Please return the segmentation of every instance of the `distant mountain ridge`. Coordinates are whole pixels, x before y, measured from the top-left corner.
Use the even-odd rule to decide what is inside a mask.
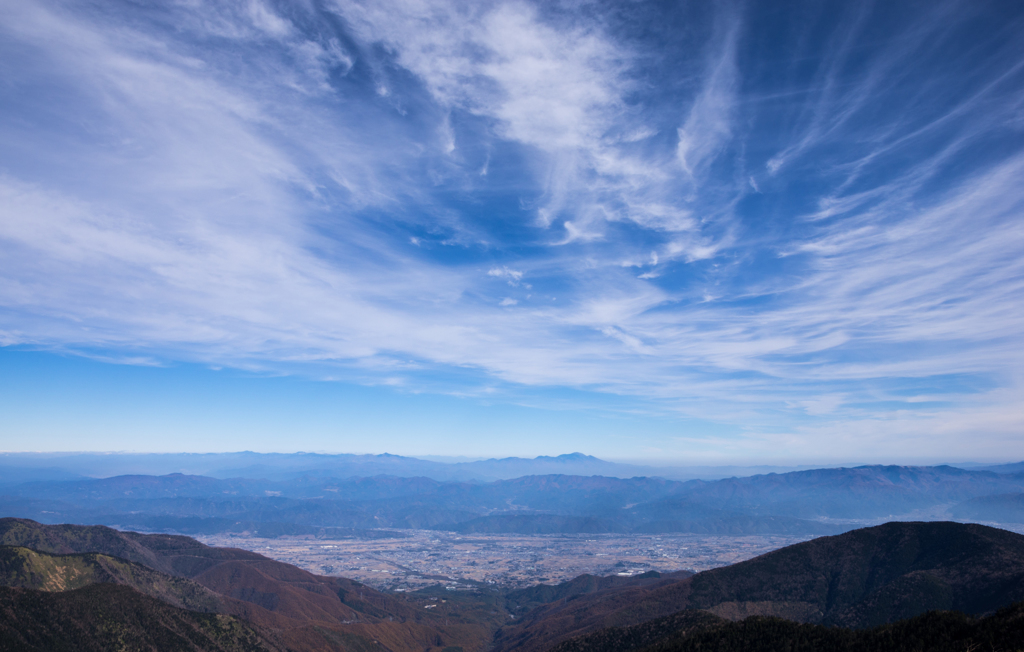
[[[399,537],[402,529],[431,529],[470,533],[662,533],[823,535],[895,518],[956,518],[1001,522],[1000,514],[1019,520],[1020,506],[1009,498],[997,500],[991,497],[1024,495],[1024,474],[1006,474],[949,467],[864,466],[852,468],[820,469],[717,480],[674,481],[656,477],[621,478],[559,474],[528,476],[490,482],[446,482],[420,477],[379,476],[342,478],[314,473],[281,480],[211,477],[179,474],[36,482],[5,487],[0,493],[0,513],[43,521],[114,525],[122,528],[195,534],[246,532],[266,537],[306,534],[330,538],[350,536]]]
[[[995,465],[981,467],[975,470],[984,470],[999,473],[1007,473],[1011,474],[1020,473],[1024,473],[1024,461],[1014,463]]]
[[[390,454],[259,453],[243,451],[231,453],[167,453],[155,454],[115,453],[0,453],[0,485],[22,483],[32,479],[61,480],[87,477],[98,478],[128,475],[164,475],[176,473],[207,476],[222,479],[241,477],[274,480],[290,480],[302,476],[323,476],[340,478],[385,475],[400,477],[422,477],[440,481],[474,481],[487,482],[530,475],[597,475],[622,478],[653,476],[679,480],[720,478],[797,470],[809,467],[749,466],[673,466],[659,467],[611,462],[578,452],[554,456],[496,458],[466,462],[441,462]]]
[[[1024,524],[1024,493],[1009,493],[976,497],[963,502],[955,506],[950,510],[953,517],[960,519],[987,522],[996,522],[1018,524]]]

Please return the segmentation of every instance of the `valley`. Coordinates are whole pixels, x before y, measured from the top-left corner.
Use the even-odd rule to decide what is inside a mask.
[[[538,584],[564,582],[583,574],[632,576],[650,571],[669,572],[680,570],[703,571],[743,561],[785,546],[808,540],[812,536],[770,535],[731,536],[682,534],[636,535],[605,534],[573,535],[462,534],[429,530],[407,530],[409,538],[380,538],[318,539],[311,536],[260,538],[244,534],[219,534],[194,537],[209,546],[243,548],[321,575],[345,576],[382,590],[404,592],[444,583],[453,590],[486,584],[507,588],[524,588]]]
[[[752,553],[754,546],[780,544],[778,539],[646,536],[578,538],[595,557],[608,557],[605,577],[585,573],[568,580],[514,588],[437,574],[504,558],[514,570],[545,570],[548,558],[557,564],[573,536],[473,536],[420,531],[392,540],[389,556],[378,539],[348,546],[364,570],[381,572],[386,562],[434,582],[417,590],[381,592],[363,582],[317,574],[253,551],[209,545],[182,535],[128,533],[100,526],[50,525],[6,517],[0,521],[0,649],[51,650],[148,649],[219,652],[371,652],[660,652],[800,649],[885,652],[913,650],[1016,649],[1024,634],[1024,536],[988,526],[947,522],[893,522],[787,545],[752,558],[694,573],[643,571],[664,559],[679,561],[688,553],[707,564]],[[307,565],[320,560],[312,546],[331,546],[330,540],[289,539],[270,549]],[[337,548],[319,548],[339,558],[328,561],[346,563]],[[225,542],[236,546],[247,542],[236,535]]]

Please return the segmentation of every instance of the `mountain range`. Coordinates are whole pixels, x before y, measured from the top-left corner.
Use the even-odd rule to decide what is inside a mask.
[[[643,476],[626,479],[592,475],[535,475],[488,482],[449,481],[389,475],[340,477],[314,471],[284,479],[183,475],[130,475],[105,478],[54,479],[12,484],[0,488],[0,513],[52,523],[70,522],[116,526],[129,529],[197,534],[243,532],[266,537],[307,534],[325,537],[401,537],[404,529],[433,529],[467,533],[664,533],[825,535],[892,519],[956,519],[994,523],[1024,523],[1024,474],[950,467],[867,466],[850,468],[818,469],[711,480],[682,481]]]
[[[166,475],[174,473],[206,476],[223,479],[238,477],[257,478],[282,481],[310,475],[341,478],[386,475],[401,477],[421,477],[441,481],[489,482],[531,475],[596,475],[621,478],[644,476],[679,480],[714,479],[807,469],[814,467],[748,466],[650,466],[612,462],[581,453],[525,458],[514,457],[458,462],[443,462],[389,454],[257,453],[245,451],[230,453],[175,453],[153,454],[115,453],[0,453],[0,484],[14,484],[34,480],[63,480],[131,475]]]
[[[208,547],[188,537],[116,531],[102,526],[44,525],[29,520],[0,518],[0,650],[60,650],[149,649],[271,652],[317,650],[461,652],[490,649],[500,652],[679,652],[693,650],[841,650],[851,652],[913,650],[1017,649],[1024,628],[1024,535],[979,525],[944,522],[895,522],[793,545],[735,565],[698,573],[607,578],[583,576],[562,584],[509,591],[494,588],[430,599],[431,589],[414,594],[388,595],[343,578],[317,576],[248,551]]]

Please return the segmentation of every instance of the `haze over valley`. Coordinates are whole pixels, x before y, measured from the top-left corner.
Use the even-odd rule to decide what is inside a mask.
[[[811,650],[899,650],[908,645],[942,650],[1020,640],[1024,577],[1024,462],[985,467],[864,465],[716,477],[722,468],[706,469],[711,479],[676,479],[631,473],[660,470],[613,463],[580,453],[453,463],[394,455],[242,454],[4,454],[0,499],[0,643],[24,650],[109,649],[115,638],[163,649],[266,652],[335,650],[565,652],[680,652],[710,644],[765,652],[810,639]],[[666,475],[699,476],[701,468],[664,469]],[[169,471],[174,473],[105,475],[117,471]]]

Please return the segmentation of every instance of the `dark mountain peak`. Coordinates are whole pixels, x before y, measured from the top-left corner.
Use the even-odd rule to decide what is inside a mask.
[[[984,618],[974,618],[958,612],[932,612],[869,630],[857,630],[798,623],[774,617],[752,617],[735,623],[701,610],[685,610],[672,615],[628,627],[614,627],[565,641],[546,652],[699,652],[710,650],[717,652],[754,652],[784,650],[842,650],[850,652],[904,652],[910,650],[927,650],[931,652],[961,652],[967,650],[1017,650],[1024,634],[1024,603],[1018,603]]]
[[[948,522],[892,522],[790,546],[732,566],[701,573],[694,578],[688,606],[708,609],[720,615],[780,615],[796,620],[861,627],[881,624],[934,609],[951,609],[980,614],[1024,598],[1024,536],[983,525]]]
[[[971,614],[985,614],[1024,599],[1024,535],[980,525],[945,522],[894,522],[796,544],[731,566],[706,571],[686,579],[651,580],[649,585],[634,584],[587,592],[581,589],[594,579],[545,588],[556,599],[526,615],[520,622],[504,627],[496,639],[498,651],[545,652],[562,641],[613,626],[628,627],[688,610],[703,610],[727,620],[742,620],[751,616],[767,616],[801,622],[866,628],[916,616],[931,610],[956,610]],[[559,591],[572,595],[572,599],[557,600]],[[621,643],[621,633],[612,637],[613,648]],[[683,625],[668,623],[668,631]],[[592,649],[585,645],[565,650]]]

